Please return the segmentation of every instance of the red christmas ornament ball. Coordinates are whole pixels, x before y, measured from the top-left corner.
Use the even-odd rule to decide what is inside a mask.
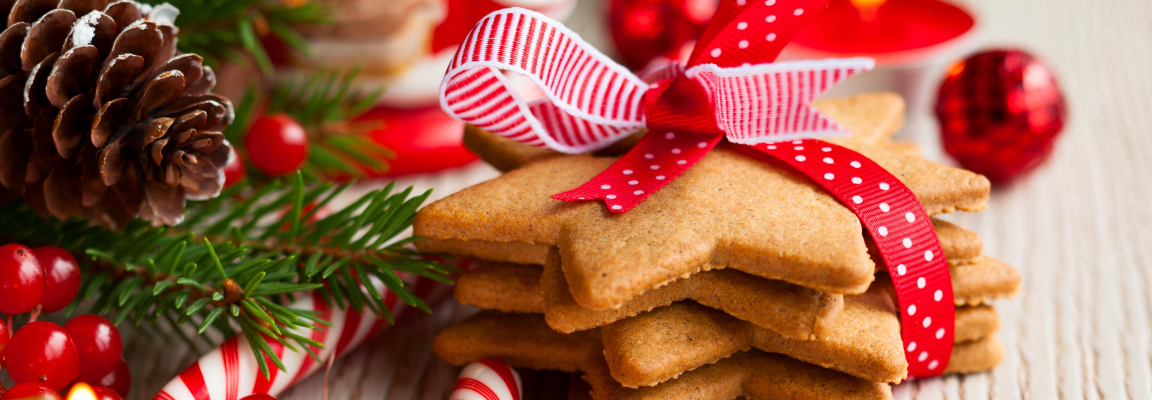
[[[73,318],[65,325],[65,329],[70,335],[79,355],[80,363],[80,372],[79,379],[88,382],[94,382],[114,371],[121,361],[123,354],[123,345],[119,331],[111,322],[104,318],[96,315],[82,315]]]
[[[0,398],[0,400],[63,400],[62,396],[53,388],[42,383],[36,382],[24,382],[16,385],[6,391]]]
[[[64,309],[74,300],[81,286],[81,274],[77,262],[70,252],[55,246],[44,246],[32,249],[45,273],[46,283],[45,292],[41,300],[41,312],[50,313]]]
[[[66,330],[53,323],[45,321],[38,321],[26,325],[17,331],[11,338],[4,355],[4,366],[13,380],[19,383],[30,382],[42,383],[56,390],[62,389],[79,375],[79,357],[76,347]]]
[[[673,59],[677,59],[688,44],[696,40],[703,32],[716,9],[716,0],[612,0],[609,11],[609,23],[611,34],[616,50],[624,65],[634,70],[642,69],[655,58],[661,56]]]
[[[285,114],[274,114],[261,117],[254,122],[245,139],[245,147],[247,151],[249,161],[259,170],[267,175],[278,176],[294,172],[302,166],[308,154],[308,140],[305,130],[296,120]]]
[[[1021,50],[992,50],[979,53],[953,64],[939,92],[935,111],[940,124],[944,149],[965,168],[984,175],[994,182],[1008,181],[1036,167],[1052,152],[1056,138],[1063,129],[1067,111],[1064,97],[1050,69],[1037,58]]]
[[[44,271],[32,250],[25,246],[17,244],[8,244],[0,247],[0,313],[13,315],[31,311],[41,300],[44,295],[46,285]]]
[[[276,398],[270,395],[266,394],[254,394],[247,396],[240,400],[277,400]]]

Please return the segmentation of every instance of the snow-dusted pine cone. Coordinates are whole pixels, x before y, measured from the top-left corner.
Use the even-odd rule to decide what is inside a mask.
[[[232,104],[225,98],[210,93],[216,82],[214,72],[195,54],[176,55],[177,28],[172,24],[178,11],[168,4],[153,7],[128,0],[0,0],[0,10],[8,8],[7,27],[0,37],[0,185],[23,192],[26,202],[39,211],[63,219],[80,215],[115,229],[137,216],[156,223],[175,224],[182,219],[186,199],[202,199],[218,195],[223,182],[222,168],[231,162],[231,146],[220,132],[233,120]]]

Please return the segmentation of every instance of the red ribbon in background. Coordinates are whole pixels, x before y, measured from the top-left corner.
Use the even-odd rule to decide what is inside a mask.
[[[829,191],[858,216],[878,246],[894,282],[902,316],[902,334],[911,377],[939,376],[947,366],[953,345],[954,307],[949,270],[930,220],[915,196],[895,177],[859,153],[812,138],[845,135],[844,130],[809,106],[811,102],[838,82],[873,66],[869,59],[773,62],[783,47],[810,18],[825,7],[828,0],[723,0],[685,66],[674,63],[650,69],[651,84],[616,64],[559,23],[524,9],[507,9],[490,14],[474,27],[450,66],[441,87],[441,105],[449,115],[512,140],[573,154],[602,148],[644,127],[650,130],[635,147],[607,169],[579,188],[552,196],[563,201],[603,200],[612,213],[625,213],[692,166],[725,138],[753,158],[773,157],[793,167]],[[543,92],[545,97],[528,102],[512,88],[502,71],[515,72],[533,81]]]

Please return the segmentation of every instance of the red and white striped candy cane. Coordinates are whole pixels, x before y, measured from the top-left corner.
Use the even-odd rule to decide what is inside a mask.
[[[521,381],[519,375],[511,368],[502,362],[494,359],[487,359],[472,363],[465,367],[460,374],[454,390],[449,396],[449,400],[521,400]]]
[[[281,372],[268,358],[270,377],[266,378],[260,373],[256,358],[247,339],[242,335],[237,335],[202,357],[167,384],[152,400],[237,400],[252,394],[262,393],[276,395],[323,367],[306,353],[293,352],[274,341],[268,341],[274,353],[279,357],[286,368]],[[330,328],[313,330],[301,328],[294,332],[324,344],[323,348],[311,347],[322,361],[334,354],[339,357],[390,325],[372,312],[359,313],[351,309],[330,308],[318,292],[314,292],[297,300],[290,308],[315,311],[334,325]],[[435,307],[449,296],[451,289],[446,285],[440,285],[433,281],[400,273],[401,278],[410,286],[412,291],[423,298],[430,307]],[[374,280],[375,287],[381,294],[393,317],[398,321],[414,313],[408,306],[378,280]]]

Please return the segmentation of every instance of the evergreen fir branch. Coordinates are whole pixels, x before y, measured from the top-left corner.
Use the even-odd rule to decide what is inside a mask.
[[[225,61],[244,64],[250,57],[265,75],[271,75],[274,69],[268,55],[260,41],[260,37],[275,36],[297,51],[310,54],[307,43],[293,27],[302,24],[328,23],[327,11],[319,5],[302,2],[294,5],[287,2],[272,0],[141,0],[141,2],[154,5],[169,3],[181,10],[175,24],[180,28],[180,39],[177,45],[179,50],[185,53],[195,53],[201,55],[209,65],[218,66]]]
[[[396,273],[409,273],[447,283],[453,269],[424,259],[405,245],[413,239],[399,237],[411,225],[417,209],[431,193],[414,194],[411,187],[397,192],[395,185],[369,192],[350,205],[324,218],[315,218],[316,209],[348,186],[328,184],[306,185],[299,174],[288,181],[279,180],[257,189],[242,181],[215,199],[189,203],[187,220],[178,226],[156,227],[136,219],[121,231],[112,231],[78,220],[61,221],[39,216],[24,203],[0,207],[0,226],[6,226],[0,241],[34,245],[56,245],[71,251],[80,262],[84,278],[79,297],[66,311],[71,314],[81,302],[89,302],[92,312],[108,315],[115,324],[171,324],[179,338],[198,350],[195,337],[186,337],[179,327],[191,324],[203,339],[211,343],[203,334],[214,330],[227,336],[239,332],[249,339],[255,353],[265,355],[277,367],[283,367],[269,346],[268,339],[300,351],[320,344],[292,331],[332,325],[312,312],[290,308],[290,298],[317,289],[330,306],[361,311],[370,310],[389,322],[393,321],[381,292],[372,285],[361,285],[366,280],[377,281],[412,307],[429,310]],[[263,374],[267,375],[269,366],[258,356]]]

